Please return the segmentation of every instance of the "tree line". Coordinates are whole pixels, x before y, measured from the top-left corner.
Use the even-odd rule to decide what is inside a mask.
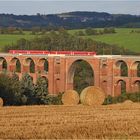
[[[37,36],[33,39],[31,40],[25,39],[23,38],[17,41],[17,43],[4,46],[2,49],[3,52],[9,52],[7,51],[12,49],[25,50],[46,50],[53,51],[51,50],[57,51],[61,50],[74,51],[74,50],[79,51],[94,51],[98,54],[115,54],[113,55],[122,54],[120,55],[127,54],[137,54],[127,49],[122,47],[118,47],[117,45],[109,45],[109,44],[97,41],[95,41],[89,38],[85,38],[70,34],[68,31],[62,28],[58,31],[51,31],[46,34],[41,36]]]
[[[107,105],[112,104],[122,103],[127,100],[131,100],[133,102],[140,102],[140,92],[130,93],[128,93],[124,92],[124,93],[118,96],[114,97],[113,97],[110,95],[107,96],[104,101],[103,105]]]
[[[14,27],[0,27],[0,34],[5,34],[18,35],[24,35],[23,29]]]
[[[22,15],[4,14],[0,14],[0,26],[4,27],[8,27],[12,25],[14,27],[27,28],[29,29],[33,27],[33,26],[46,27],[51,27],[55,28],[64,27],[67,29],[88,28],[87,27],[101,28],[106,27],[140,27],[140,16],[134,15],[115,14],[111,14],[103,12],[86,12],[78,11],[76,12],[71,12],[59,14],[55,14],[43,15],[38,13],[37,15]]]
[[[83,36],[90,35],[97,35],[110,34],[116,33],[116,32],[115,28],[111,27],[106,28],[108,27],[104,28],[102,31],[100,28],[100,30],[92,28],[88,28],[84,30],[82,30],[75,32],[75,35]]]

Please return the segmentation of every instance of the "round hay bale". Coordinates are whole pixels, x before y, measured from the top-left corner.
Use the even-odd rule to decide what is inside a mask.
[[[124,105],[130,105],[134,103],[134,102],[130,100],[127,100],[122,103]]]
[[[81,92],[80,96],[80,100],[82,104],[87,105],[102,105],[102,103],[103,103],[105,98],[105,94],[101,88],[94,86],[90,86],[86,88]]]
[[[79,102],[79,94],[74,90],[67,90],[67,92],[66,90],[62,96],[62,103],[65,105],[77,105]]]
[[[4,106],[3,105],[3,100],[4,99],[0,98],[0,107]]]

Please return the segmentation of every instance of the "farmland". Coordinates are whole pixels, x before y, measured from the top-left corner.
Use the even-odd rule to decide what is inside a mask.
[[[26,32],[28,31],[24,32],[24,35],[14,35],[6,34],[2,35],[1,33],[0,38],[0,46],[3,46],[9,44],[16,43],[16,41],[22,38],[29,39],[31,39],[35,37],[35,36],[30,34],[30,32]]]
[[[75,139],[78,138],[99,138],[97,139],[106,138],[106,139],[113,138],[125,139],[129,138],[138,139],[140,138],[140,104],[134,103],[126,103],[122,104],[105,106],[95,106],[97,107],[79,105],[75,106],[33,106],[11,107],[4,107],[0,108],[0,138],[7,139],[49,139],[64,138],[62,139],[71,138]]]
[[[81,36],[84,38],[90,38],[96,41],[99,41],[110,44],[114,44],[120,47],[123,47],[129,49],[133,51],[138,52],[140,51],[140,46],[139,48],[140,42],[140,33],[136,33],[136,32],[131,33],[132,30],[138,30],[139,32],[139,29],[129,28],[116,28],[116,33],[114,34],[105,34],[101,35]],[[4,34],[6,35],[0,35],[0,46],[3,46],[9,44],[16,43],[16,41],[22,38],[28,39],[29,40],[35,37],[37,35],[31,35],[31,32],[27,31],[26,32],[25,30],[24,35],[10,35]],[[78,30],[69,30],[69,33],[73,34],[77,31],[80,31],[80,29]],[[104,30],[100,28],[99,28],[96,30]],[[81,31],[84,31],[84,29],[81,29]]]
[[[103,42],[105,43],[118,45],[119,47],[123,47],[129,49],[133,51],[138,52],[140,51],[140,33],[131,33],[132,30],[140,30],[140,29],[126,28],[116,28],[116,33],[114,34],[108,34],[98,35],[84,36],[82,37],[90,38],[94,40]],[[80,30],[71,30],[70,33],[75,34],[73,33]],[[103,30],[101,29],[96,29],[99,30]],[[83,29],[82,31],[84,31]]]

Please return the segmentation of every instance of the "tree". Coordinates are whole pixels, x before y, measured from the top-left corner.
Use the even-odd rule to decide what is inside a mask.
[[[21,38],[21,39],[17,41],[17,45],[18,45],[20,49],[25,49],[26,45],[27,47],[28,40],[27,40],[23,38]]]
[[[22,29],[20,28],[17,29],[19,33],[17,34],[22,34],[23,35],[24,34]]]
[[[47,79],[42,77],[38,77],[37,82],[35,88],[35,97],[37,100],[39,105],[40,104],[46,103],[48,92],[48,80]]]
[[[25,73],[22,78],[20,84],[20,92],[23,96],[27,98],[27,100],[26,104],[37,104],[37,102],[35,96],[35,89],[32,78],[31,77],[29,74]]]
[[[115,28],[111,27],[109,28],[104,28],[104,31],[102,32],[107,33],[116,33]]]
[[[32,27],[32,33],[33,35],[37,34],[41,31],[40,27]]]
[[[97,30],[91,28],[87,28],[85,31],[86,34],[89,35],[97,35],[97,33],[98,35]]]
[[[22,95],[20,93],[20,83],[17,75],[15,74],[14,73],[11,77],[5,73],[1,73],[3,74],[0,74],[0,97],[2,97],[4,101],[4,104],[7,105],[20,105],[22,104],[21,100],[22,102]]]
[[[75,32],[75,35],[82,36],[86,35],[85,34],[84,32],[80,30],[80,31]]]

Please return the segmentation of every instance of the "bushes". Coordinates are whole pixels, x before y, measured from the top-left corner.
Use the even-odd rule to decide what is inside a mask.
[[[98,29],[90,28],[85,29],[85,31],[80,31],[82,30],[75,32],[75,34],[80,36],[84,36],[89,35],[87,36],[94,35],[98,35],[107,34],[111,34],[116,33],[115,28],[111,27],[107,27],[109,28],[104,28],[103,30],[99,29],[98,31]]]
[[[44,104],[49,105],[62,105],[62,99],[61,101],[62,97],[62,94],[64,93],[59,93],[58,96],[47,95],[46,99],[44,100]]]
[[[105,99],[103,105],[106,105],[114,103],[113,102],[113,97],[110,95],[108,95]]]
[[[57,104],[62,104],[61,99],[62,94],[60,94],[57,96],[49,96],[48,93],[48,83],[43,78],[39,77],[36,86],[33,82],[32,79],[29,74],[24,74],[24,75],[21,80],[21,81],[18,80],[18,76],[15,74],[14,74],[11,76],[7,75],[6,73],[2,73],[1,75],[0,73],[0,96],[4,101],[4,105],[31,105],[50,104],[59,105]]]
[[[105,99],[104,103],[102,104],[105,105],[112,104],[121,103],[127,100],[130,100],[134,102],[140,102],[140,93],[125,93],[121,94],[122,95],[115,97],[110,96],[112,95],[108,95]]]

